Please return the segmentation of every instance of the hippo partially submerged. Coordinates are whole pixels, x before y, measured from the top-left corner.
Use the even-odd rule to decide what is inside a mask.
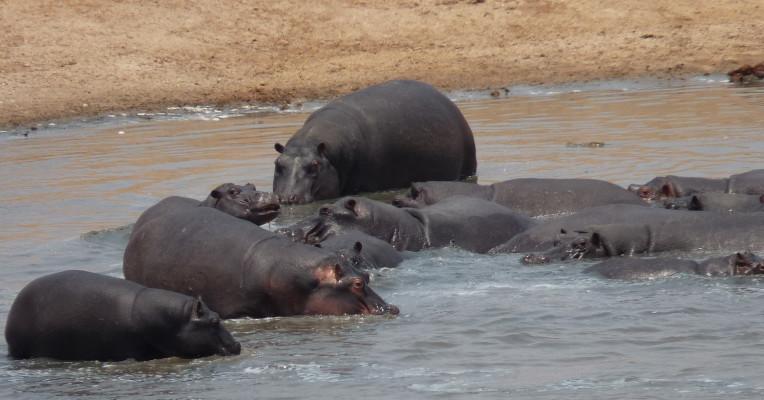
[[[764,195],[760,195],[756,194],[752,195],[747,194],[727,193],[709,192],[707,193],[700,193],[688,196],[666,200],[665,207],[669,209],[684,209],[696,211],[710,211],[730,213],[739,213],[760,212],[764,211]]]
[[[359,272],[339,256],[330,251],[290,241],[242,220],[206,207],[186,207],[158,216],[153,208],[146,211],[136,223],[125,252],[123,269],[127,279],[152,287],[162,288],[203,297],[209,306],[224,318],[283,316],[305,314],[369,314],[398,313],[397,308],[386,303],[367,285],[368,275]]]
[[[306,241],[319,243],[334,235],[351,230],[357,230],[387,242],[397,249],[415,251],[430,248],[453,246],[479,253],[484,253],[494,246],[505,241],[533,225],[534,221],[528,217],[492,202],[471,197],[453,196],[434,205],[418,209],[399,208],[377,201],[359,197],[347,197],[340,199],[333,204],[322,207],[319,211],[320,217],[314,220],[314,226],[306,232]]]
[[[431,86],[421,82],[402,80],[388,82],[367,88],[336,99],[310,115],[301,129],[284,145],[276,143],[275,148],[280,154],[275,162],[273,190],[283,203],[304,203],[358,193],[406,187],[415,181],[438,180],[460,180],[475,174],[476,159],[473,135],[465,119],[455,104]]]
[[[634,184],[629,186],[629,190],[633,191],[646,200],[659,200],[687,196],[698,193],[718,192],[723,193],[758,194],[764,194],[764,169],[760,169],[732,175],[728,178],[721,178],[717,179],[694,177],[683,177],[670,175],[661,177],[656,177],[643,185]]]
[[[83,271],[64,271],[36,279],[27,285],[16,298],[8,315],[5,332],[10,356],[16,358],[46,357],[64,360],[88,360],[117,361],[127,359],[146,360],[173,356],[193,358],[215,355],[239,354],[240,346],[220,322],[218,315],[212,311],[199,299],[166,290],[147,288],[133,282]]]
[[[474,197],[494,202],[530,216],[541,216],[575,212],[581,209],[608,204],[623,204],[646,205],[638,196],[621,187],[606,181],[591,179],[551,179],[521,178],[485,185],[463,182],[442,182],[434,181],[413,183],[408,194],[404,196],[398,196],[392,201],[395,206],[416,208],[434,204],[446,198],[458,195]]]
[[[652,259],[623,257],[614,257],[594,265],[584,270],[585,273],[591,273],[612,279],[649,279],[670,276],[680,273],[695,274],[713,277],[720,276],[743,276],[764,274],[764,260],[750,252],[734,253],[730,256],[710,258],[703,261],[669,258],[656,258]]]

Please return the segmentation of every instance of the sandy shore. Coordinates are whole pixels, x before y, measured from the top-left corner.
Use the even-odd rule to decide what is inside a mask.
[[[597,0],[556,1],[540,0],[499,1],[495,0],[384,1],[353,0],[289,1],[86,1],[0,0],[0,126],[9,126],[50,119],[128,110],[147,110],[179,105],[255,103],[283,103],[306,98],[327,98],[388,79],[405,78],[425,80],[442,89],[484,89],[519,83],[546,83],[649,75],[658,76],[728,71],[742,64],[764,61],[764,1],[700,0],[648,0],[605,2]]]

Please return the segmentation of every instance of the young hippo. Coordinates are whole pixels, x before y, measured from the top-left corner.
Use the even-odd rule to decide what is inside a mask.
[[[19,293],[10,310],[5,331],[10,356],[14,358],[46,357],[64,360],[86,360],[117,361],[127,359],[146,360],[173,356],[191,358],[219,355],[239,354],[240,346],[222,325],[217,314],[209,310],[201,300],[186,295],[159,289],[150,289],[133,282],[83,271],[70,270],[48,275],[32,281]]]
[[[330,205],[322,207],[319,211],[320,217],[313,228],[307,231],[306,240],[310,242],[319,243],[334,235],[350,230],[360,231],[387,242],[397,249],[416,251],[428,248],[446,247],[452,245],[472,252],[483,253],[498,244],[506,241],[534,224],[533,220],[528,217],[492,202],[471,197],[455,196],[430,206],[419,209],[398,208],[381,202],[359,197],[345,197]]]
[[[253,223],[257,225],[262,225],[269,222],[278,216],[280,208],[277,197],[271,193],[257,191],[254,185],[248,183],[242,186],[231,183],[225,183],[212,190],[206,199],[201,202],[190,198],[175,196],[165,198],[144,212],[137,223],[143,223],[158,216],[195,207],[206,207],[218,210],[230,215]]]
[[[650,259],[623,257],[614,257],[594,265],[584,270],[585,273],[593,273],[609,279],[647,279],[670,276],[680,273],[697,274],[711,277],[724,276],[743,276],[764,274],[764,260],[750,252],[742,252],[723,257],[717,257],[698,262],[691,260],[668,258],[658,258]]]
[[[206,207],[188,207],[148,219],[141,217],[135,226],[125,252],[123,268],[127,279],[152,287],[161,288],[203,297],[209,306],[224,318],[284,316],[306,314],[397,314],[397,308],[384,302],[367,284],[368,276],[358,271],[333,252],[290,241],[242,220]],[[145,214],[154,213],[150,208]]]

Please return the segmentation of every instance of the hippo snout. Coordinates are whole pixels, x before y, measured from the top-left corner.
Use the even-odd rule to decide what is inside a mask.
[[[224,356],[235,355],[239,355],[241,351],[241,347],[240,343],[232,339],[229,341],[231,342],[223,343],[218,352],[218,355]]]
[[[372,313],[374,315],[399,315],[400,311],[398,307],[394,305],[390,304],[385,304],[383,305],[379,305],[373,308]]]

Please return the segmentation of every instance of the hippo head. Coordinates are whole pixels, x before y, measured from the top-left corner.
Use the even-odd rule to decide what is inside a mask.
[[[327,156],[327,146],[324,142],[311,146],[304,147],[290,146],[286,147],[278,143],[275,144],[275,149],[280,155],[275,161],[275,168],[273,186],[273,191],[282,203],[291,204],[300,204],[309,203],[318,200],[338,197],[340,193],[340,181],[338,173]]]
[[[427,186],[426,188],[422,183],[415,182],[411,184],[411,187],[408,194],[395,196],[391,204],[399,208],[420,208],[433,203],[429,198]]]
[[[726,257],[713,258],[700,263],[697,272],[702,275],[711,276],[740,276],[764,274],[764,260],[753,253],[749,252],[739,252]]]
[[[257,191],[254,185],[249,183],[243,186],[230,183],[225,183],[212,190],[208,197],[201,205],[215,208],[235,217],[247,220],[258,225],[262,225],[271,221],[278,216],[280,207],[276,196],[271,193]]]
[[[314,288],[306,301],[303,313],[310,315],[347,315],[352,314],[375,315],[389,314],[396,315],[400,312],[396,306],[388,304],[368,286],[368,275],[364,277],[352,273],[348,274],[339,265],[318,267],[314,272]]]
[[[682,196],[681,189],[677,186],[676,182],[668,177],[657,177],[643,185],[633,184],[628,186],[628,190],[636,193],[639,197],[648,202],[652,201],[678,197]]]
[[[345,230],[355,229],[386,241],[395,231],[395,224],[391,223],[396,218],[389,216],[391,212],[402,212],[394,206],[360,197],[344,197],[331,204],[322,206],[319,210],[319,219],[313,228],[307,232],[305,239],[307,243],[318,243]]]
[[[183,358],[195,358],[213,355],[238,355],[241,349],[240,345],[223,326],[217,313],[209,309],[200,298],[188,300],[183,310],[183,320],[178,327],[176,334],[169,340],[157,346],[168,354],[176,355]]]
[[[375,264],[367,260],[363,253],[363,244],[357,240],[351,248],[341,248],[334,251],[339,258],[341,263],[348,268],[364,278],[368,283],[369,279],[369,275],[365,272],[366,270],[376,268]],[[314,247],[322,248],[321,243],[316,243]]]

